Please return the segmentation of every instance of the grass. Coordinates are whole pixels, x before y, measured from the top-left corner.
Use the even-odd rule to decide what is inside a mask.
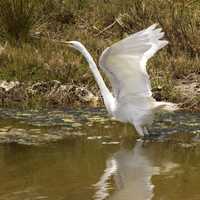
[[[10,41],[15,42],[28,39],[29,33],[35,23],[37,6],[39,6],[39,1],[37,0],[9,0],[3,1],[5,0],[0,0],[0,18],[2,29],[3,29],[4,37]]]
[[[196,0],[171,0],[167,1],[159,0],[127,0],[123,1],[119,0],[106,0],[102,1],[94,0],[46,0],[42,1],[32,0],[0,0],[0,20],[2,32],[0,42],[2,45],[7,41],[8,45],[0,54],[0,79],[15,80],[26,82],[57,79],[63,83],[73,83],[86,86],[97,95],[99,91],[84,59],[76,52],[64,46],[53,43],[50,39],[78,40],[84,43],[95,58],[96,61],[105,47],[123,38],[127,35],[140,30],[154,23],[158,23],[163,29],[166,34],[166,39],[169,40],[169,45],[155,56],[149,63],[148,68],[151,77],[153,90],[158,92],[159,99],[180,102],[179,93],[174,87],[177,79],[182,79],[192,73],[200,74],[200,66],[199,62],[200,52],[200,3]],[[102,31],[111,24],[116,22],[116,18],[118,22],[106,30]],[[31,35],[35,35],[41,39],[33,39]],[[10,4],[16,5],[12,8]]]

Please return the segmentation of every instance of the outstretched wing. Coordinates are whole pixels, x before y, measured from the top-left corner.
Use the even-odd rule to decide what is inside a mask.
[[[160,28],[156,28],[157,24],[155,24],[146,29],[131,35],[128,37],[114,44],[110,47],[104,50],[100,58],[99,62],[100,66],[104,71],[110,80],[115,98],[120,99],[124,97],[131,96],[136,96],[149,97],[152,95],[151,91],[151,87],[149,77],[147,73],[146,66],[148,59],[152,57],[158,50],[165,46],[168,42],[165,40],[161,40],[164,35]]]

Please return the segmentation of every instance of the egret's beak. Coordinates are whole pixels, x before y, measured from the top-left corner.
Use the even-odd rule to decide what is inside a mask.
[[[70,47],[73,48],[74,47],[72,43],[70,42],[65,43]]]
[[[61,44],[64,44],[70,47],[73,47],[70,41],[66,41],[62,40],[64,41],[57,41]]]

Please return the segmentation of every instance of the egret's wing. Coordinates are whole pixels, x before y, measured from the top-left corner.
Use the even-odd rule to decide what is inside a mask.
[[[156,24],[155,24],[146,29],[131,35],[128,37],[116,43],[110,47],[105,50],[102,54],[99,61],[100,66],[105,72],[110,79],[114,95],[117,99],[127,96],[127,95],[136,96],[150,97],[152,95],[150,83],[146,68],[146,64],[149,58],[150,58],[160,49],[165,46],[168,42],[164,40],[160,40],[164,34],[160,28],[156,28]]]

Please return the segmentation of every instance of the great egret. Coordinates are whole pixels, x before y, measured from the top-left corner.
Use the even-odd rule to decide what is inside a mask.
[[[134,125],[140,136],[149,135],[146,126],[153,122],[154,114],[162,110],[172,111],[176,109],[176,105],[172,103],[162,102],[157,102],[152,96],[150,81],[146,68],[146,63],[157,51],[167,45],[168,41],[162,39],[164,35],[160,28],[156,28],[157,24],[153,24],[153,25],[122,40],[105,49],[100,57],[99,64],[110,80],[112,87],[113,95],[106,86],[104,81],[92,57],[85,47],[79,41],[70,41],[65,43],[81,52],[86,59],[99,87],[101,93],[106,107],[108,111],[113,117],[122,122],[128,122]]]

